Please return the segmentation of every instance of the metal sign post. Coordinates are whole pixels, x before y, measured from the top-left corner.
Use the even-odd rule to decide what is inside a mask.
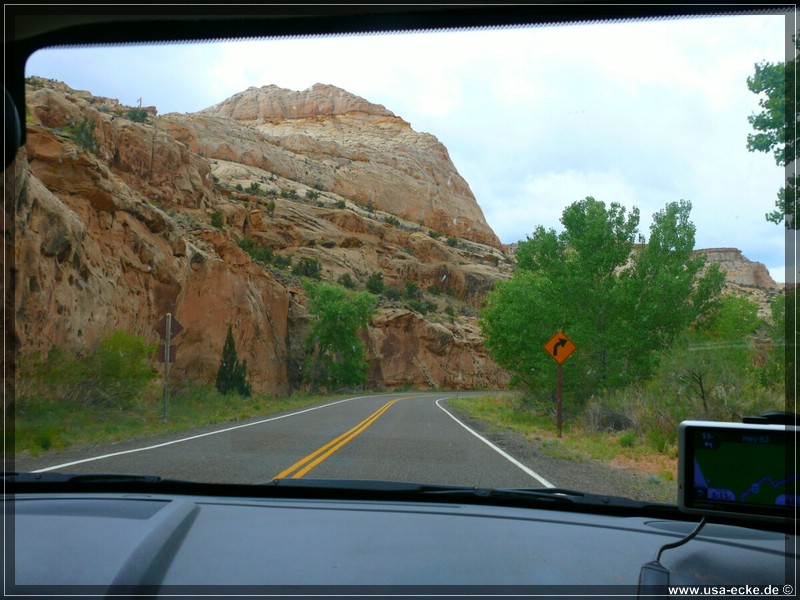
[[[563,375],[562,364],[572,353],[576,348],[575,344],[561,331],[558,331],[544,346],[545,351],[556,361],[557,365],[556,400],[558,437],[562,437],[562,412],[563,402],[562,398],[563,390]]]
[[[163,404],[162,417],[162,421],[166,423],[167,421],[167,412],[168,386],[170,355],[171,333],[171,325],[172,317],[170,312],[166,316],[165,354],[164,352],[165,359],[164,362],[165,366]]]
[[[159,349],[159,360],[163,360],[165,365],[164,370],[164,386],[162,408],[162,421],[167,422],[167,407],[169,391],[168,385],[169,381],[169,368],[170,362],[175,362],[175,353],[171,346],[171,340],[173,333],[177,336],[184,328],[176,319],[173,319],[171,313],[167,313],[166,317],[160,321],[156,327],[156,330],[166,343]]]

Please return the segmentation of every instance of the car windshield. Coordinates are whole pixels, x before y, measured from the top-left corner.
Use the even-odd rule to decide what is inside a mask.
[[[280,479],[345,479],[523,488],[556,487],[675,503],[678,424],[687,419],[741,422],[744,416],[785,409],[784,308],[795,303],[784,284],[796,277],[785,259],[786,236],[793,234],[794,179],[785,180],[797,148],[784,130],[786,112],[796,108],[783,89],[794,69],[793,31],[782,13],[602,23],[196,43],[43,49],[26,63],[25,145],[14,163],[14,255],[15,391],[5,414],[14,420],[13,471],[143,474],[193,481],[255,484]]]

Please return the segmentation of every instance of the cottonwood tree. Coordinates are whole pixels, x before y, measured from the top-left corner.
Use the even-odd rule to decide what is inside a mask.
[[[755,132],[747,135],[747,147],[749,151],[772,152],[778,166],[789,167],[794,166],[798,157],[798,106],[795,91],[796,84],[795,59],[785,62],[775,63],[763,62],[755,65],[753,75],[747,78],[747,86],[750,91],[761,96],[759,103],[762,109],[760,113],[749,116],[748,120]],[[786,186],[779,190],[775,210],[765,215],[768,221],[778,224],[785,222],[788,229],[796,229],[796,195],[799,182],[793,168],[788,168]],[[796,50],[800,48],[800,41],[795,35],[793,39]]]
[[[311,329],[306,341],[306,349],[308,353],[308,367],[306,371],[312,394],[321,384],[330,387],[345,387],[363,384],[367,379],[368,364],[366,360],[364,346],[359,336],[359,332],[368,325],[374,310],[375,299],[367,292],[350,292],[341,286],[324,282],[317,283],[309,281],[304,285],[308,303],[308,309],[313,318]]]
[[[716,266],[706,267],[704,258],[693,255],[695,229],[689,219],[691,204],[684,201],[673,203],[654,215],[648,243],[638,234],[639,212],[635,207],[629,214],[617,203],[606,204],[589,197],[568,206],[562,214],[563,233],[539,227],[516,248],[517,268],[512,279],[498,283],[482,309],[480,321],[487,344],[497,362],[514,374],[516,382],[529,392],[531,398],[546,396],[554,390],[555,364],[541,346],[554,334],[561,329],[575,342],[577,349],[564,364],[564,390],[580,401],[601,390],[622,386],[653,371],[658,351],[670,346],[675,336],[714,307],[725,277]]]

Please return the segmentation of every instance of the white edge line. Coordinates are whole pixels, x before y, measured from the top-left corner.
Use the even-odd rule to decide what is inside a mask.
[[[208,436],[265,423],[301,414],[345,402],[370,397],[372,396],[361,396],[348,398],[322,405],[309,408],[295,412],[253,422],[226,428],[158,444],[146,447],[117,452],[71,462],[32,471],[32,473],[40,473],[84,463],[132,453],[155,449]]]
[[[446,409],[439,404],[443,400],[448,398],[441,398],[436,401],[436,405],[455,421],[470,433],[486,444],[505,458],[546,487],[551,488],[557,487],[551,483],[507,453],[473,430],[458,419]]]

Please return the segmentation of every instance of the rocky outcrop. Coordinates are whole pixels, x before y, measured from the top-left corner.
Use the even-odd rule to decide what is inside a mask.
[[[283,132],[280,143],[246,121],[249,93],[229,102],[230,116],[204,114],[156,118],[154,110],[146,124],[124,118],[128,107],[40,81],[29,89],[27,144],[6,176],[6,199],[15,206],[14,322],[19,358],[57,347],[80,354],[92,348],[104,333],[119,328],[157,342],[156,325],[169,311],[185,328],[173,341],[176,358],[170,377],[213,382],[229,324],[232,328],[239,355],[247,360],[252,389],[281,395],[299,386],[307,319],[300,279],[288,268],[258,263],[238,245],[245,239],[295,264],[303,257],[319,261],[323,279],[335,281],[346,275],[361,286],[375,272],[383,273],[385,283],[401,290],[409,283],[437,293],[426,297],[426,316],[385,298],[365,337],[370,354],[370,385],[496,387],[506,380],[484,351],[473,314],[494,281],[510,274],[511,265],[477,209],[474,229],[446,229],[408,219],[407,205],[364,204],[357,194],[347,195],[309,185],[316,178],[299,172],[312,159],[299,153],[300,139]],[[310,110],[320,118],[385,118],[406,137],[407,155],[421,157],[439,179],[452,175],[441,148],[384,109],[343,93],[328,104],[308,101],[283,117],[302,121]],[[361,160],[357,149],[336,148],[342,171],[356,172],[371,160]],[[414,177],[400,176],[393,194],[414,199]],[[475,211],[474,197],[449,195],[455,213]],[[88,128],[98,145],[87,150],[75,134],[78,127]],[[442,233],[457,231],[479,233],[450,244]],[[281,103],[262,101],[255,103],[275,118]],[[378,124],[361,121],[363,135]],[[393,176],[386,165],[381,176],[388,182]],[[441,154],[423,158],[429,147]],[[453,214],[440,219],[453,223]]]
[[[361,113],[378,116],[394,117],[396,116],[381,105],[374,104],[337,87],[329,85],[317,84],[304,91],[296,91],[288,90],[272,85],[261,87],[252,87],[200,112],[201,114],[218,115],[239,121],[262,123],[266,121],[278,122],[288,119],[302,119],[312,117],[326,117],[356,113]]]
[[[740,250],[733,248],[711,248],[696,251],[696,253],[706,256],[707,264],[717,264],[726,275],[726,292],[742,296],[756,303],[760,317],[768,320],[772,318],[772,302],[777,295],[784,293],[784,285],[775,282],[764,264],[749,260]]]
[[[317,84],[308,90],[297,92],[271,86],[249,89],[195,115],[166,115],[165,124],[171,135],[204,156],[253,167],[255,176],[276,176],[333,193],[359,205],[390,213],[402,219],[445,235],[452,235],[500,249],[500,241],[489,226],[467,183],[456,170],[445,147],[433,135],[415,132],[408,123],[381,106],[370,103],[336,87]]]
[[[709,264],[716,263],[726,274],[726,278],[729,283],[741,286],[760,288],[767,290],[778,290],[783,287],[775,282],[764,264],[752,261],[743,255],[742,251],[734,248],[711,248],[696,251],[706,257]]]
[[[16,193],[16,263],[15,280],[16,340],[21,354],[46,353],[56,346],[79,354],[91,348],[108,331],[120,329],[156,341],[155,324],[169,312],[184,326],[184,333],[175,339],[177,358],[174,374],[179,377],[209,380],[216,374],[228,324],[233,327],[241,353],[249,357],[248,365],[256,389],[278,393],[287,391],[286,356],[287,316],[290,297],[287,290],[224,235],[203,230],[189,235],[161,210],[135,197],[120,178],[86,154],[64,144],[65,152],[56,156],[68,178],[54,179],[52,153],[40,154],[39,148],[52,148],[57,141],[50,132],[33,127],[28,129],[28,155],[18,158],[16,168],[24,174]]]
[[[375,384],[389,387],[425,385],[425,386],[461,389],[505,389],[510,379],[509,375],[498,368],[486,351],[481,333],[475,319],[464,319],[449,325],[427,321],[415,313],[404,309],[384,310],[374,321],[366,335],[366,345],[370,359],[369,380]]]

